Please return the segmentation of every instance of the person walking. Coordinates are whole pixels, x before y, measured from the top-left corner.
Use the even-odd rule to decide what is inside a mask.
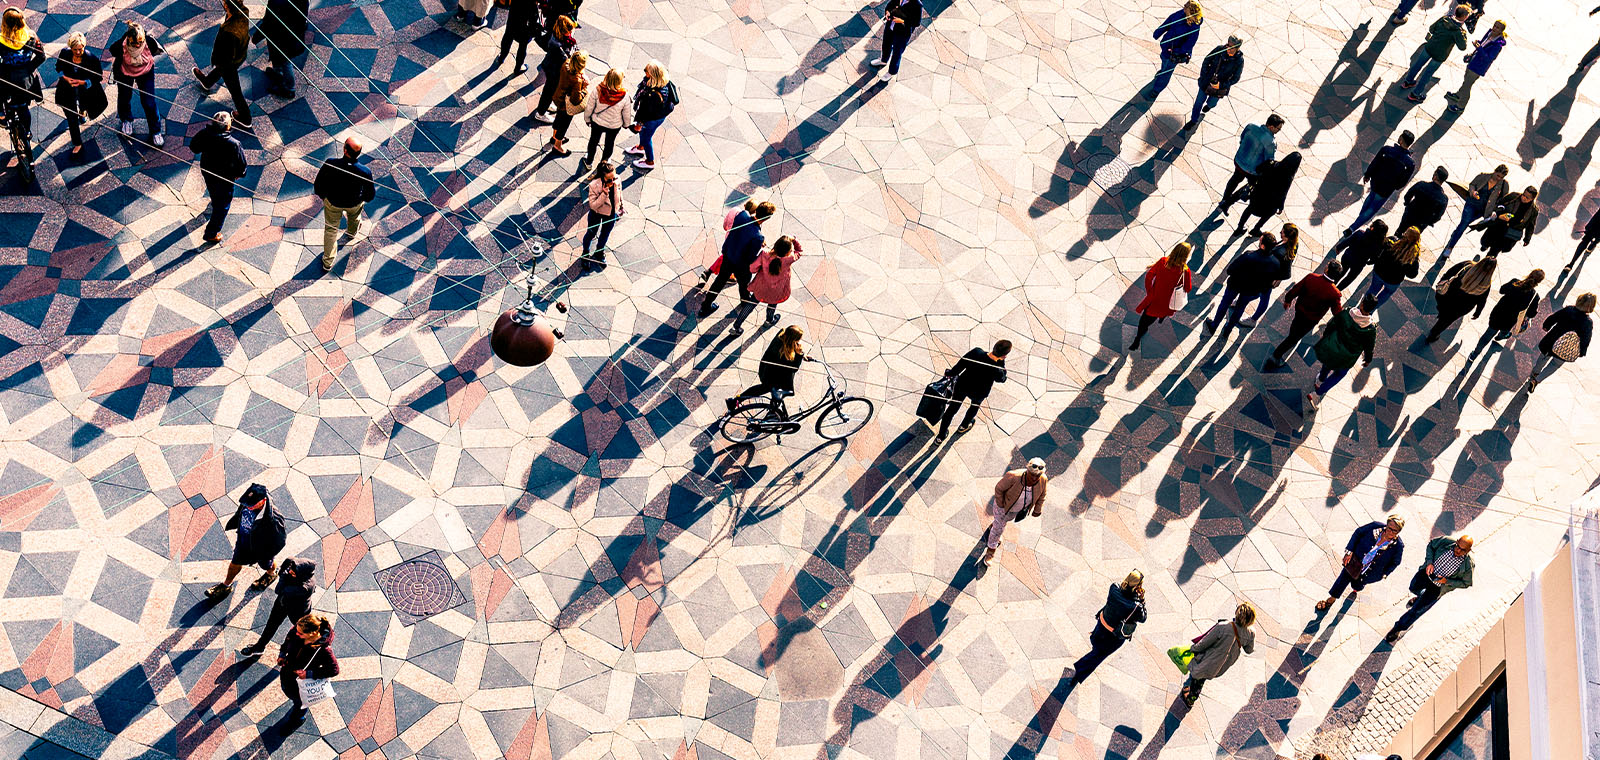
[[[1499,290],[1500,298],[1490,313],[1486,330],[1472,353],[1474,357],[1491,344],[1506,337],[1522,334],[1537,315],[1539,297],[1535,289],[1546,278],[1543,269],[1533,269],[1526,277],[1503,284]]]
[[[1376,340],[1375,313],[1378,305],[1374,296],[1369,294],[1364,296],[1358,306],[1343,310],[1331,320],[1322,337],[1312,348],[1320,365],[1315,386],[1306,396],[1307,407],[1316,409],[1322,397],[1345,377],[1360,357],[1364,366],[1371,363]]]
[[[1343,269],[1339,261],[1329,261],[1322,273],[1314,272],[1305,276],[1284,294],[1284,309],[1294,308],[1294,316],[1287,334],[1267,359],[1263,369],[1269,371],[1284,366],[1287,354],[1299,344],[1342,300],[1341,289],[1335,283],[1341,276]]]
[[[1289,154],[1280,161],[1265,161],[1260,169],[1259,176],[1249,193],[1249,199],[1233,236],[1238,237],[1244,235],[1246,223],[1253,216],[1258,218],[1252,231],[1251,235],[1260,235],[1268,218],[1283,211],[1289,190],[1301,164],[1301,154],[1297,151]]]
[[[1240,141],[1234,157],[1234,170],[1225,186],[1219,206],[1220,213],[1225,215],[1235,200],[1248,197],[1256,184],[1262,166],[1275,158],[1275,135],[1281,130],[1284,120],[1278,114],[1270,114],[1265,123],[1248,125],[1241,134]]]
[[[224,530],[236,531],[236,539],[231,560],[223,580],[207,590],[206,595],[210,600],[218,600],[231,593],[234,581],[245,566],[257,566],[266,572],[250,586],[251,590],[262,590],[272,582],[276,571],[275,557],[286,545],[286,532],[283,519],[272,507],[267,489],[263,485],[252,483],[241,496],[235,515],[224,524]]]
[[[84,33],[74,31],[68,35],[67,43],[56,59],[55,67],[59,74],[54,93],[56,103],[63,110],[68,126],[72,145],[71,154],[75,157],[80,155],[83,147],[81,125],[99,116],[106,108],[107,100],[102,84],[104,72],[100,58],[88,50]]]
[[[771,202],[763,202],[755,207],[754,211],[742,210],[736,215],[722,247],[718,274],[705,291],[697,316],[703,320],[717,309],[716,296],[732,281],[737,283],[741,306],[753,300],[749,291],[752,275],[750,268],[765,247],[760,227],[777,209]],[[742,333],[742,311],[730,333],[734,338]]]
[[[308,26],[309,0],[267,0],[262,18],[252,36],[252,41],[258,44],[266,42],[270,65],[266,72],[269,93],[285,99],[295,98],[296,80],[295,69],[299,67],[299,58],[308,51],[305,39]]]
[[[1342,290],[1349,287],[1359,280],[1365,268],[1378,258],[1388,244],[1388,228],[1386,222],[1380,219],[1373,221],[1368,228],[1347,239],[1339,260],[1342,265],[1345,274],[1336,282]]]
[[[1329,590],[1329,596],[1315,605],[1317,612],[1325,611],[1340,599],[1347,588],[1356,595],[1368,585],[1382,580],[1390,575],[1403,561],[1404,545],[1400,535],[1406,521],[1400,515],[1391,515],[1383,522],[1370,522],[1357,528],[1350,536],[1341,563],[1341,569]]]
[[[1105,602],[1096,615],[1094,625],[1089,636],[1091,650],[1074,663],[1071,685],[1075,686],[1084,682],[1100,664],[1131,638],[1137,625],[1147,620],[1143,574],[1137,570],[1132,570],[1121,583],[1110,584]]]
[[[760,360],[758,367],[758,382],[725,401],[730,414],[737,406],[739,400],[769,394],[775,391],[782,391],[788,394],[794,394],[794,380],[805,357],[803,342],[804,330],[796,325],[791,325],[780,331],[769,343]]]
[[[372,171],[359,161],[364,147],[360,138],[352,135],[345,141],[341,157],[326,161],[319,170],[314,182],[314,194],[323,200],[325,221],[321,262],[324,272],[332,271],[341,222],[345,223],[344,239],[353,240],[359,231],[364,205],[375,197],[375,185]]]
[[[536,0],[509,0],[507,19],[502,35],[499,51],[489,67],[490,71],[498,70],[508,57],[512,43],[517,43],[517,53],[515,61],[514,74],[521,74],[527,71],[526,56],[529,42],[533,40],[536,32],[540,30]]]
[[[602,162],[609,162],[613,151],[616,137],[623,128],[630,126],[631,112],[624,102],[627,95],[622,73],[614,68],[608,71],[602,82],[598,83],[588,101],[585,117],[590,130],[586,155],[580,162],[580,167],[586,169],[593,165],[597,146],[604,140],[604,149],[598,160]]]
[[[1461,84],[1457,91],[1444,95],[1451,103],[1446,110],[1452,113],[1462,113],[1467,104],[1473,87],[1479,79],[1487,74],[1490,67],[1507,43],[1505,21],[1497,20],[1483,38],[1473,43],[1475,49],[1466,58],[1466,71]]]
[[[1497,255],[1512,250],[1520,238],[1524,246],[1529,244],[1534,233],[1539,214],[1536,202],[1538,189],[1529,185],[1520,193],[1507,193],[1496,205],[1490,217],[1485,221],[1480,223],[1483,230],[1480,249],[1490,255]]]
[[[1201,694],[1204,682],[1220,677],[1244,654],[1253,653],[1254,643],[1253,626],[1257,617],[1255,608],[1248,603],[1239,603],[1232,620],[1220,620],[1190,648],[1194,656],[1189,666],[1189,679],[1179,695],[1187,706],[1192,706]]]
[[[1464,534],[1457,538],[1443,536],[1432,539],[1426,545],[1424,563],[1410,581],[1410,591],[1414,596],[1407,604],[1408,609],[1394,624],[1385,637],[1386,642],[1393,644],[1446,593],[1454,590],[1469,588],[1473,582],[1474,561],[1469,555],[1474,543],[1471,536]]]
[[[978,562],[981,566],[988,567],[996,554],[1005,528],[1014,518],[1020,520],[1031,510],[1032,516],[1039,517],[1046,497],[1048,480],[1045,461],[1037,457],[1030,459],[1025,468],[1006,472],[996,484],[993,496],[987,506],[987,512],[992,521],[986,535],[986,550]]]
[[[315,580],[316,562],[297,558],[289,558],[282,562],[277,572],[278,582],[275,588],[275,597],[265,626],[256,642],[246,645],[239,650],[240,655],[246,658],[260,657],[284,620],[297,621],[311,613],[311,599],[316,589]]]
[[[303,701],[301,682],[312,679],[328,679],[336,677],[340,671],[338,660],[331,650],[334,637],[333,625],[326,617],[316,614],[308,614],[298,619],[281,644],[277,664],[280,675],[280,687],[292,704],[284,725],[285,733],[292,731],[293,726],[305,720],[308,710]]]
[[[922,23],[923,6],[920,0],[889,0],[885,12],[883,37],[879,56],[870,62],[872,66],[881,68],[878,78],[880,82],[886,82],[899,73],[902,57],[914,30]]]
[[[1403,198],[1404,208],[1398,227],[1401,231],[1414,226],[1420,233],[1442,219],[1449,205],[1445,184],[1449,176],[1448,170],[1442,166],[1435,168],[1431,181],[1419,181],[1410,187]]]
[[[1542,380],[1541,375],[1547,376],[1564,363],[1574,361],[1587,354],[1593,332],[1593,313],[1596,306],[1596,294],[1584,293],[1577,298],[1574,304],[1560,309],[1546,318],[1543,324],[1546,334],[1539,344],[1540,355],[1533,364],[1526,386],[1531,394]]]
[[[1205,322],[1203,330],[1208,335],[1216,331],[1225,314],[1229,317],[1222,333],[1224,340],[1240,322],[1245,307],[1253,300],[1270,291],[1274,283],[1282,277],[1282,261],[1272,252],[1278,241],[1274,235],[1268,233],[1263,235],[1257,248],[1246,251],[1235,258],[1226,269],[1226,285],[1214,316]]]
[[[1360,178],[1368,185],[1368,193],[1356,217],[1341,236],[1347,238],[1379,213],[1393,193],[1410,181],[1416,169],[1415,161],[1410,152],[1416,137],[1407,129],[1401,133],[1394,144],[1381,148]]]
[[[791,278],[792,266],[802,253],[800,244],[793,237],[781,236],[769,250],[764,250],[751,266],[752,278],[749,289],[755,300],[767,306],[765,322],[768,326],[779,322],[777,306],[788,300],[791,294]]]
[[[154,94],[154,68],[155,58],[166,53],[158,40],[147,37],[142,25],[137,22],[130,22],[124,34],[108,46],[107,52],[112,62],[112,78],[118,89],[118,112],[121,134],[131,137],[133,132],[132,94],[138,93],[153,144],[158,147],[164,146],[165,141]]]
[[[680,100],[676,88],[668,78],[663,66],[658,61],[652,60],[645,67],[645,75],[634,95],[634,121],[632,129],[639,134],[639,144],[626,150],[625,154],[642,156],[632,164],[638,169],[651,170],[656,167],[653,138],[658,128],[673,111]]]
[[[1469,226],[1488,215],[1490,204],[1506,193],[1506,179],[1509,169],[1502,163],[1491,172],[1478,175],[1467,187],[1463,196],[1463,212],[1460,220],[1452,232],[1446,246],[1441,252],[1441,258],[1448,257]]]
[[[1411,66],[1403,76],[1400,87],[1413,89],[1407,99],[1414,104],[1423,102],[1432,83],[1434,74],[1449,56],[1453,49],[1465,50],[1467,46],[1467,33],[1464,24],[1473,11],[1467,5],[1456,5],[1451,13],[1441,18],[1429,27],[1426,40],[1413,56]]]
[[[541,43],[546,53],[540,65],[545,78],[540,97],[532,114],[536,121],[543,123],[553,123],[557,117],[548,112],[556,98],[556,92],[561,80],[561,72],[577,49],[577,43],[573,35],[574,23],[570,17],[558,16],[552,23],[550,33]]]
[[[1209,112],[1222,98],[1226,97],[1242,75],[1244,60],[1241,50],[1242,39],[1233,34],[1224,45],[1217,46],[1204,58],[1198,78],[1198,92],[1189,121],[1182,127],[1185,131],[1195,129],[1204,112]]]
[[[1415,227],[1407,227],[1396,238],[1391,238],[1373,261],[1373,279],[1366,294],[1375,297],[1378,307],[1387,302],[1406,280],[1416,277],[1419,271],[1420,249],[1420,231]]]
[[[1190,62],[1203,20],[1203,11],[1199,2],[1188,0],[1181,9],[1172,13],[1156,29],[1152,37],[1160,44],[1160,68],[1149,86],[1141,92],[1149,100],[1155,100],[1169,83],[1177,66]]]
[[[210,201],[210,217],[203,234],[203,241],[216,244],[221,242],[220,232],[226,220],[234,193],[236,181],[244,176],[247,166],[241,143],[230,133],[235,119],[225,110],[214,115],[212,121],[190,139],[190,150],[200,157],[199,165]]]
[[[250,105],[244,96],[238,72],[246,60],[250,34],[248,17],[242,0],[223,0],[225,15],[214,36],[210,60],[212,65],[211,71],[207,72],[196,66],[191,72],[204,92],[211,93],[219,79],[223,82],[231,95],[235,108],[234,122],[243,129],[250,129],[252,125]]]
[[[588,57],[584,51],[579,50],[574,52],[560,70],[559,77],[554,94],[555,114],[553,118],[553,129],[548,146],[553,155],[563,157],[571,155],[571,151],[564,147],[566,137],[574,116],[587,111],[587,103],[589,83],[585,75]]]
[[[1435,289],[1437,300],[1437,317],[1434,325],[1424,339],[1429,344],[1436,342],[1446,329],[1450,328],[1470,311],[1474,319],[1481,316],[1487,302],[1497,264],[1496,256],[1488,256],[1473,262],[1460,262],[1444,273]]]
[[[946,371],[945,376],[956,378],[953,393],[946,406],[935,441],[943,441],[948,437],[950,423],[965,401],[970,401],[966,414],[956,432],[963,435],[972,428],[980,406],[992,390],[994,384],[1007,382],[1005,358],[1011,350],[1013,344],[1008,340],[1001,339],[988,351],[978,348],[973,348],[963,355],[951,369]]]
[[[493,0],[459,0],[455,18],[465,22],[474,32],[488,27],[495,10]]]
[[[1277,262],[1279,267],[1277,274],[1267,289],[1256,296],[1254,311],[1248,319],[1239,321],[1240,326],[1246,328],[1255,328],[1266,310],[1270,301],[1271,293],[1282,281],[1290,277],[1293,271],[1293,264],[1298,252],[1299,228],[1292,223],[1285,223],[1281,229],[1281,236],[1269,252]]]
[[[1581,259],[1593,251],[1600,240],[1600,208],[1594,213],[1585,225],[1582,237],[1578,243],[1569,262],[1563,269],[1562,274],[1567,275],[1575,268]]]
[[[1144,276],[1145,295],[1134,310],[1140,315],[1136,335],[1127,350],[1131,352],[1138,349],[1150,326],[1165,319],[1182,310],[1182,306],[1187,303],[1187,294],[1193,289],[1193,274],[1188,265],[1193,248],[1187,241],[1179,243],[1165,256],[1149,266]]]
[[[31,140],[31,110],[33,102],[43,102],[43,86],[38,70],[46,59],[43,44],[30,28],[22,11],[8,6],[0,16],[0,81],[0,124],[4,123],[11,113],[10,104],[19,103],[21,107],[16,110],[24,134]]]
[[[602,160],[596,167],[590,179],[587,191],[588,213],[586,231],[582,239],[581,263],[584,270],[589,270],[592,266],[605,268],[605,254],[614,225],[624,212],[624,205],[620,200],[615,171],[609,161]]]

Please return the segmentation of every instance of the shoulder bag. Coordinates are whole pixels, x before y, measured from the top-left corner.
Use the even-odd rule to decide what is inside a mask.
[[[1557,338],[1552,347],[1552,355],[1565,362],[1575,361],[1580,357],[1581,347],[1581,339],[1576,331],[1568,331]]]

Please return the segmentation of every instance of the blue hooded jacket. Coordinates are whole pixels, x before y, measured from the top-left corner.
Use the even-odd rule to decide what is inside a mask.
[[[1161,51],[1171,57],[1182,58],[1191,58],[1199,33],[1201,24],[1189,25],[1184,11],[1180,9],[1172,14],[1156,29],[1153,38],[1161,42]]]

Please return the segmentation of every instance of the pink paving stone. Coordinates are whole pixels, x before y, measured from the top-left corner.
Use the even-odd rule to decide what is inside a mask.
[[[179,482],[179,489],[186,499],[198,495],[210,501],[222,498],[226,493],[225,476],[222,456],[215,446],[211,447]]]
[[[445,382],[447,404],[451,425],[458,425],[464,420],[470,418],[487,396],[487,390],[479,383],[466,381],[458,376]]]
[[[663,582],[660,558],[655,540],[645,540],[638,546],[621,573],[621,579],[630,587],[643,587],[646,591],[653,592],[661,588]]]
[[[630,639],[639,610],[639,601],[629,593],[624,593],[616,596],[614,600],[619,623],[619,631]]]
[[[548,731],[547,720],[544,714],[530,712],[527,719],[512,741],[505,754],[506,760],[553,760]]]
[[[249,215],[241,226],[225,239],[224,246],[229,249],[240,250],[276,244],[283,240],[283,229],[272,224],[270,217],[258,215]]]
[[[57,622],[22,663],[21,670],[30,683],[47,677],[53,669],[52,658],[57,646],[64,646],[71,656],[71,645],[70,638],[63,638],[63,622]]]
[[[660,612],[660,607],[653,597],[647,596],[638,600],[637,611],[634,617],[630,641],[630,648],[636,649],[650,627],[655,621]],[[622,596],[631,596],[627,593]]]
[[[234,656],[231,649],[223,648],[216,651],[216,656],[192,687],[188,690],[187,695],[191,703],[207,706],[213,713],[222,714],[237,708],[234,679],[224,680],[223,675],[233,664]]]
[[[360,561],[370,551],[365,539],[358,535],[344,542],[340,555],[335,577],[336,587],[342,587],[356,568]]]
[[[471,569],[470,576],[477,616],[479,620],[490,618],[511,588],[512,580],[505,571],[485,561]]]
[[[113,249],[109,242],[96,242],[74,248],[55,251],[51,254],[51,263],[62,270],[61,275],[64,279],[81,280]]]
[[[339,526],[352,526],[358,531],[365,531],[375,526],[375,517],[371,480],[358,477],[352,483],[330,514],[330,518]]]
[[[186,531],[179,545],[181,552],[181,559],[187,559],[188,555],[203,538],[214,523],[213,516],[209,509],[188,507],[186,502],[177,506],[191,511],[191,515],[187,522]]]
[[[0,500],[0,529],[8,531],[24,531],[32,521],[59,493],[59,489],[53,484],[43,484],[24,490]]]
[[[389,687],[381,680],[375,684],[364,702],[347,723],[347,728],[354,740],[358,742],[364,739],[373,738],[385,695]]]
[[[689,745],[681,742],[679,748],[673,756],[673,760],[698,760],[698,753],[695,745]]]
[[[480,550],[486,557],[499,556],[508,562],[521,556],[522,552],[518,522],[507,513],[503,512],[498,514],[485,532],[478,545]]]

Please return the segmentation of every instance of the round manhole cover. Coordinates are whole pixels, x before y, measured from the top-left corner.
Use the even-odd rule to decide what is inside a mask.
[[[459,605],[467,600],[445,567],[430,557],[418,557],[379,572],[379,586],[394,609],[404,618],[410,618],[413,622],[439,613]]]
[[[1130,167],[1128,163],[1119,157],[1112,157],[1110,160],[1099,166],[1094,171],[1094,181],[1103,187],[1111,187],[1120,183],[1126,179],[1130,172]]]

